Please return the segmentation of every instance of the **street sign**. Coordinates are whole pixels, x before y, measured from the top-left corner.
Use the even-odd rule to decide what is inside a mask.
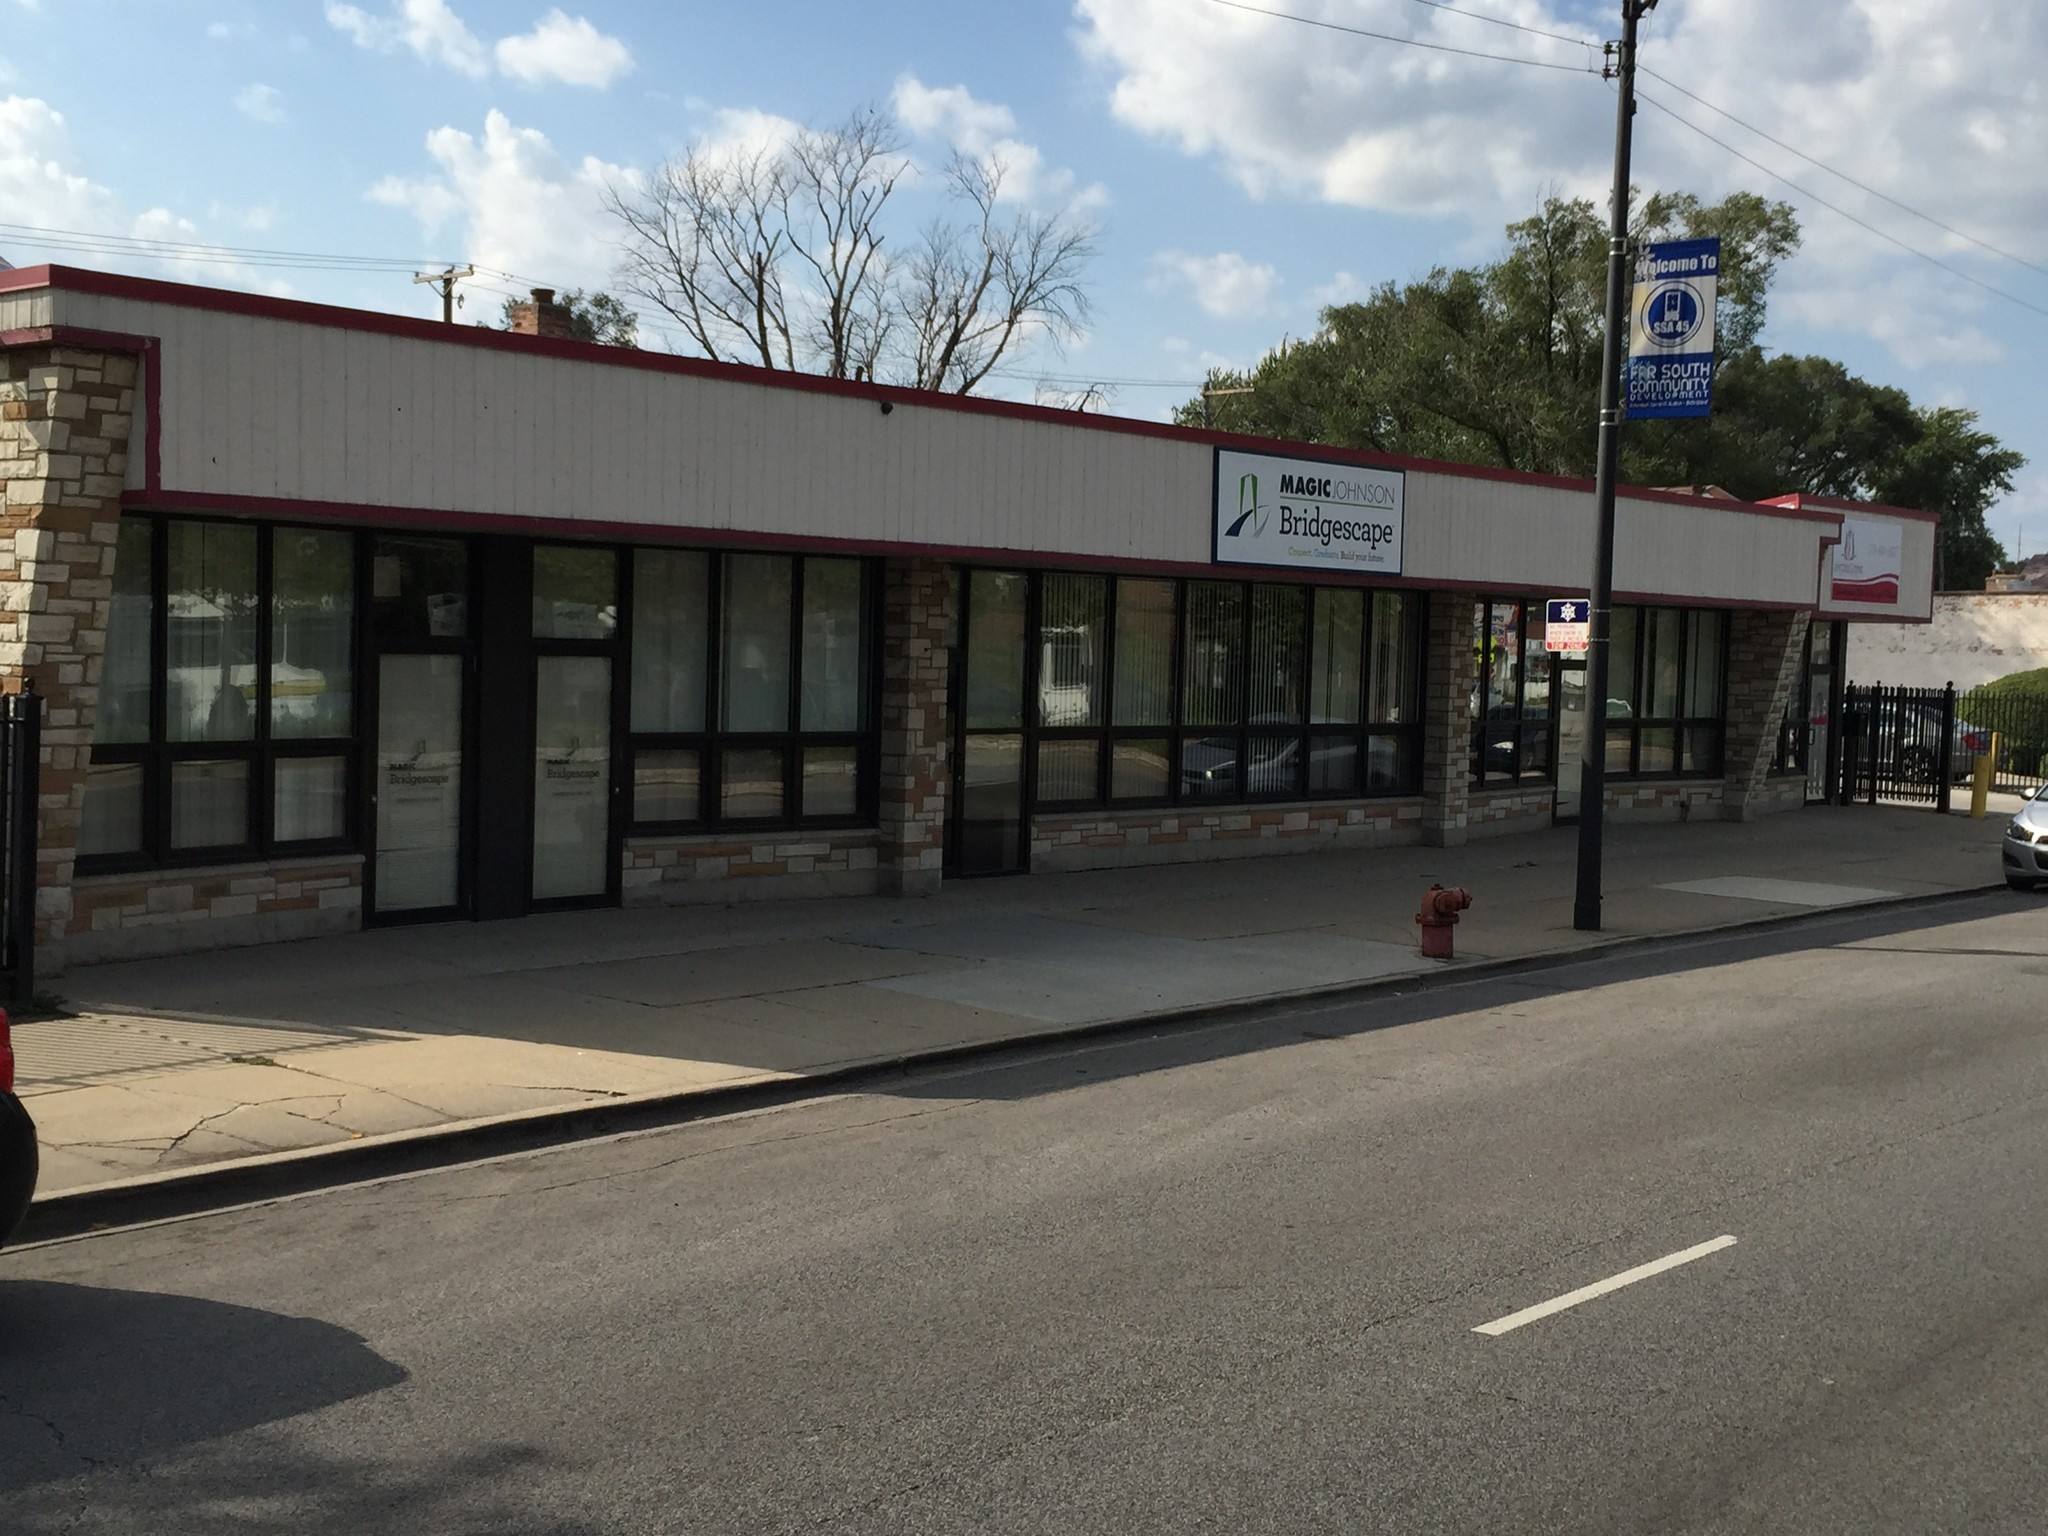
[[[1638,255],[1631,308],[1626,413],[1631,420],[1709,416],[1715,348],[1715,320],[1720,240],[1710,238],[1649,244]]]
[[[1584,599],[1551,599],[1546,602],[1545,646],[1549,653],[1584,652],[1590,645],[1590,602]]]

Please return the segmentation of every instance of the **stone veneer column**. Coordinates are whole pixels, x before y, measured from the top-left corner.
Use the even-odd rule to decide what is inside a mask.
[[[1724,781],[1721,813],[1724,819],[1744,821],[1754,818],[1776,749],[1780,727],[1804,656],[1804,643],[1811,617],[1803,612],[1777,610],[1738,610],[1731,615],[1724,735]]]
[[[936,895],[941,882],[950,776],[950,721],[948,715],[948,646],[952,604],[946,564],[939,560],[892,557],[886,561],[883,602],[883,686],[880,753],[880,885],[885,894]]]
[[[54,946],[68,929],[72,908],[71,884],[111,596],[119,513],[134,406],[137,361],[132,357],[42,344],[0,351],[0,684],[12,692],[30,681],[46,701],[42,736],[37,925],[39,946]]]
[[[1467,842],[1470,783],[1471,701],[1477,678],[1477,660],[1473,642],[1473,594],[1436,591],[1428,595],[1423,732],[1423,843],[1430,846],[1453,847]]]

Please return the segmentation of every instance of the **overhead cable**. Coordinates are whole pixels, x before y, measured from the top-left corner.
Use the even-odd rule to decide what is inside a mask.
[[[1698,135],[1812,202],[1923,261],[2013,304],[2048,318],[2048,308],[2025,299],[1926,252],[1815,193],[1707,131],[1664,104],[1638,91],[1637,100],[1651,106]]]
[[[1213,4],[1252,14],[1361,37],[1455,55],[1578,74],[1598,73],[1598,66],[1568,64],[1555,61],[1500,54],[1347,25],[1243,3],[1239,0],[1209,0]]]
[[[1942,221],[1818,159],[1772,135],[1655,71],[1639,65],[1641,72],[1756,136],[1836,178],[1961,240],[2047,277],[2048,267],[2014,254]]]

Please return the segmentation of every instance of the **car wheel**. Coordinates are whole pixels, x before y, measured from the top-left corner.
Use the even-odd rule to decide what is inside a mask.
[[[1916,783],[1930,782],[1934,777],[1935,763],[1931,750],[1923,745],[1911,745],[1902,749],[1899,756],[1900,775],[1905,780]]]

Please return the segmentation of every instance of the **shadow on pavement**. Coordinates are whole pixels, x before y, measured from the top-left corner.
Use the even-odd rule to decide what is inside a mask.
[[[35,1281],[0,1280],[0,1527],[11,1533],[67,1531],[333,1533],[444,1531],[577,1533],[592,1528],[514,1500],[510,1487],[544,1457],[534,1449],[498,1445],[452,1457],[352,1458],[310,1448],[287,1422],[401,1385],[409,1374],[348,1330],[330,1323],[190,1297]]]
[[[905,1098],[975,1098],[1020,1100],[1129,1077],[1279,1049],[1310,1040],[1343,1038],[1584,990],[1789,954],[1873,943],[1999,916],[2048,912],[2048,903],[2017,893],[1997,892],[1913,907],[1829,913],[1787,926],[1661,941],[1575,958],[1548,959],[1505,974],[1459,976],[1449,971],[1416,986],[1395,982],[1361,996],[1285,1001],[1230,1009],[1213,1023],[1180,1022],[1110,1034],[1081,1051],[1020,1044],[1015,1053],[993,1054],[971,1067],[913,1071],[898,1085],[875,1084],[871,1090]],[[2038,949],[1988,950],[1980,943],[1883,945],[1889,951],[2048,956],[2048,940]]]
[[[187,1447],[288,1419],[399,1384],[408,1373],[375,1353],[359,1336],[332,1324],[189,1297],[34,1281],[0,1280],[0,1420],[11,1427],[0,1439],[0,1489],[12,1494],[39,1483],[154,1461]]]

